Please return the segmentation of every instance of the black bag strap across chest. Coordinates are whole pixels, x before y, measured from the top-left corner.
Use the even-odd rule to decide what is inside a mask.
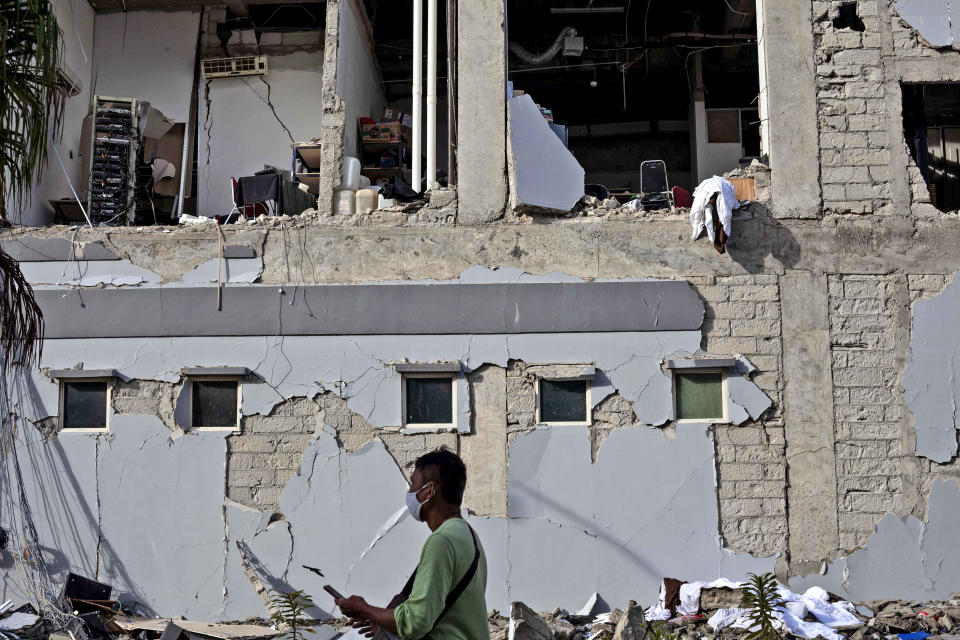
[[[469,530],[473,539],[474,549],[474,558],[461,580],[452,588],[446,597],[444,608],[439,615],[430,630],[424,637],[429,636],[439,622],[446,614],[460,597],[474,577],[479,563],[480,553],[477,537],[473,529],[467,524]],[[417,573],[416,568],[401,591],[402,596],[410,597]]]

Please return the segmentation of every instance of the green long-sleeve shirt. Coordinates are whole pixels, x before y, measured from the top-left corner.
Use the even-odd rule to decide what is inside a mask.
[[[455,518],[446,521],[429,536],[423,547],[411,593],[408,599],[393,611],[399,635],[405,640],[422,640],[430,630],[444,608],[447,595],[466,574],[475,556],[473,540],[469,527],[463,519]],[[429,635],[428,639],[459,640],[490,640],[485,598],[487,568],[485,556],[481,545],[479,562],[475,574],[467,587]]]

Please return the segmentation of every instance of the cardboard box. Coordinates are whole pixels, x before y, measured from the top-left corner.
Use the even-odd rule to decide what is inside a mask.
[[[733,184],[735,191],[735,196],[738,201],[754,201],[756,198],[755,179],[751,177],[749,178],[732,178],[728,180]]]
[[[399,122],[381,122],[379,123],[361,123],[361,140],[364,142],[400,142],[408,139],[408,132],[404,126]]]
[[[394,122],[399,122],[405,127],[412,128],[412,117],[410,114],[400,111],[397,107],[388,106],[385,107],[380,121],[385,123]]]
[[[391,106],[386,106],[383,111],[382,116],[380,120],[382,122],[396,122],[400,121],[402,116],[402,112],[398,108]]]

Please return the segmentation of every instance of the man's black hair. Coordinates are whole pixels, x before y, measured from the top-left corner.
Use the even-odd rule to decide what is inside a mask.
[[[461,504],[466,482],[466,467],[459,456],[445,447],[441,447],[421,456],[415,461],[415,469],[420,469],[427,481],[439,481],[441,494],[444,500],[450,504],[459,506]]]

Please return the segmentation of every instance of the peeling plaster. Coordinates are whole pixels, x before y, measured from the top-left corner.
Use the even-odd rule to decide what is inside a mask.
[[[132,264],[129,260],[106,260],[100,261],[73,260],[69,261],[27,262],[21,263],[21,270],[28,281],[32,284],[52,284],[76,286],[92,286],[101,285],[126,286],[161,282],[161,277],[157,274]]]
[[[727,375],[727,390],[729,403],[730,421],[738,425],[742,424],[749,419],[757,420],[768,409],[773,405],[772,400],[758,387],[744,375],[738,375],[734,370]],[[740,361],[746,361],[741,355]],[[747,360],[747,364],[752,368],[751,364]]]
[[[713,443],[707,425],[686,424],[678,427],[674,439],[644,425],[618,429],[609,435],[598,453],[597,463],[592,465],[588,428],[541,427],[518,437],[511,447],[508,486],[510,598],[522,600],[537,610],[559,606],[573,610],[596,591],[616,607],[630,599],[653,603],[665,575],[688,580],[738,576],[772,570],[775,558],[759,559],[723,550],[717,527],[718,521]]]
[[[957,336],[956,318],[960,317],[960,278],[955,277],[943,291],[929,299],[915,301],[913,309],[911,340],[902,381],[906,404],[913,414],[916,434],[916,453],[938,463],[947,463],[958,453],[958,437],[957,408],[960,403],[960,341]]]
[[[960,591],[960,554],[956,542],[960,524],[960,489],[953,479],[938,479],[933,484],[928,502],[927,521],[923,522],[911,515],[901,518],[889,513],[878,523],[866,546],[850,555],[828,563],[825,573],[790,580],[790,588],[797,592],[815,584],[854,601],[887,598],[923,600],[943,600]]]
[[[222,505],[225,493],[226,457],[225,433],[217,432],[192,434],[173,440],[169,431],[158,418],[141,416],[114,416],[111,421],[112,437],[101,441],[102,450],[97,464],[99,495],[101,532],[112,548],[112,553],[103,557],[103,580],[113,585],[119,598],[129,595],[161,615],[177,614],[196,619],[206,619],[222,602],[224,519]]]
[[[206,261],[182,276],[182,283],[201,283],[218,282],[218,263],[220,267],[221,280],[225,283],[235,283],[250,284],[258,280],[263,270],[263,263],[262,258],[231,258],[222,260],[215,258]]]

